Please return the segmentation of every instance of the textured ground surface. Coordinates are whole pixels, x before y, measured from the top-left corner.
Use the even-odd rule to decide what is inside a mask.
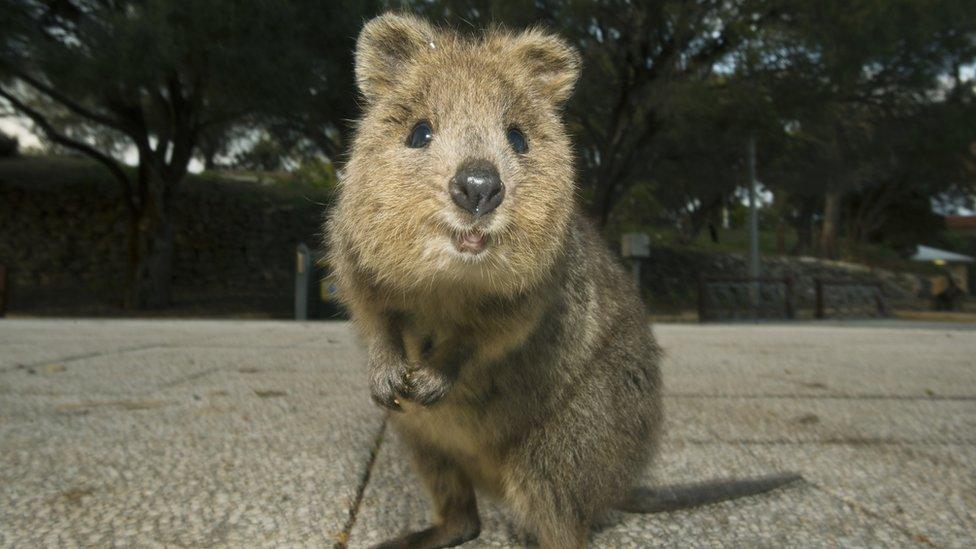
[[[394,434],[385,431],[383,417],[367,399],[362,356],[348,325],[339,323],[0,320],[0,546],[332,546],[340,542],[359,548],[426,522],[427,506]],[[969,326],[877,323],[861,327],[825,325],[658,326],[657,333],[668,353],[666,364],[668,434],[653,478],[662,483],[794,469],[806,476],[806,485],[766,496],[689,511],[649,516],[614,514],[591,539],[598,547],[689,546],[973,546],[976,541],[976,332]],[[483,504],[484,534],[470,546],[520,546],[526,544],[496,505]]]

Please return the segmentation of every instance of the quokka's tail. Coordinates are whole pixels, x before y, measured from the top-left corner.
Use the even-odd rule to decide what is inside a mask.
[[[783,473],[774,475],[740,479],[723,479],[653,488],[639,487],[632,490],[627,499],[615,507],[619,510],[632,513],[656,513],[696,507],[759,494],[804,481],[801,475],[794,473]]]

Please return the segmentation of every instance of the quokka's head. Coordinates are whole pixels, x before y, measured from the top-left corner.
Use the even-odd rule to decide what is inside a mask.
[[[575,50],[557,37],[535,29],[517,33],[495,29],[473,38],[436,28],[413,16],[386,14],[368,22],[358,38],[355,70],[365,109],[342,180],[339,202],[332,221],[333,243],[353,253],[358,266],[382,284],[395,288],[454,286],[502,294],[516,292],[537,282],[550,270],[563,244],[576,199],[571,151],[560,113],[578,78],[580,62]]]

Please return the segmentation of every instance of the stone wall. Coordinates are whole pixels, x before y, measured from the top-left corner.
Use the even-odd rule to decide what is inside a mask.
[[[292,314],[296,244],[301,241],[317,247],[325,198],[321,191],[278,183],[265,184],[194,177],[186,181],[172,209],[177,232],[174,272],[174,307],[170,314],[249,314],[284,317]],[[95,171],[88,177],[63,178],[53,182],[45,179],[43,173],[0,169],[0,263],[9,266],[9,314],[118,314],[122,302],[126,268],[126,219],[118,187]]]
[[[96,166],[78,160],[0,159],[0,263],[9,266],[10,314],[120,315],[125,278],[126,222],[118,187]],[[292,314],[296,244],[301,241],[317,247],[326,194],[320,190],[283,184],[193,177],[186,181],[173,210],[177,229],[173,308],[163,314],[180,315],[231,315],[288,317]],[[697,302],[698,276],[746,276],[747,266],[743,255],[706,253],[658,246],[642,264],[642,285],[645,296],[654,309],[694,309]],[[789,274],[797,278],[798,307],[813,307],[813,278],[818,277],[881,281],[889,301],[900,307],[915,306],[920,282],[916,275],[869,269],[862,265],[793,257],[763,258],[763,276],[779,277]]]
[[[719,277],[746,277],[748,273],[747,258],[741,254],[706,253],[676,248],[656,247],[651,249],[651,256],[642,261],[641,282],[646,300],[654,306],[667,309],[694,307],[697,302],[698,280],[701,275]],[[918,308],[927,306],[927,300],[919,298],[924,286],[923,277],[916,274],[873,269],[861,264],[824,260],[808,257],[775,256],[761,258],[762,276],[778,278],[790,276],[795,280],[797,308],[814,309],[815,278],[850,280],[869,283],[880,283],[888,303],[899,308]]]

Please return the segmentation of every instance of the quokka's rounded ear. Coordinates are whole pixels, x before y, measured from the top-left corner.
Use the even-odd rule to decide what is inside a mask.
[[[515,59],[516,65],[526,72],[531,83],[542,96],[549,98],[554,104],[561,105],[571,96],[581,71],[581,59],[577,50],[560,37],[538,29],[529,29],[516,36],[511,45],[511,52]]]
[[[358,87],[365,98],[370,102],[387,92],[396,84],[405,66],[425,49],[435,47],[436,30],[426,22],[413,16],[390,13],[378,16],[365,24],[358,38],[355,55],[355,73]]]

